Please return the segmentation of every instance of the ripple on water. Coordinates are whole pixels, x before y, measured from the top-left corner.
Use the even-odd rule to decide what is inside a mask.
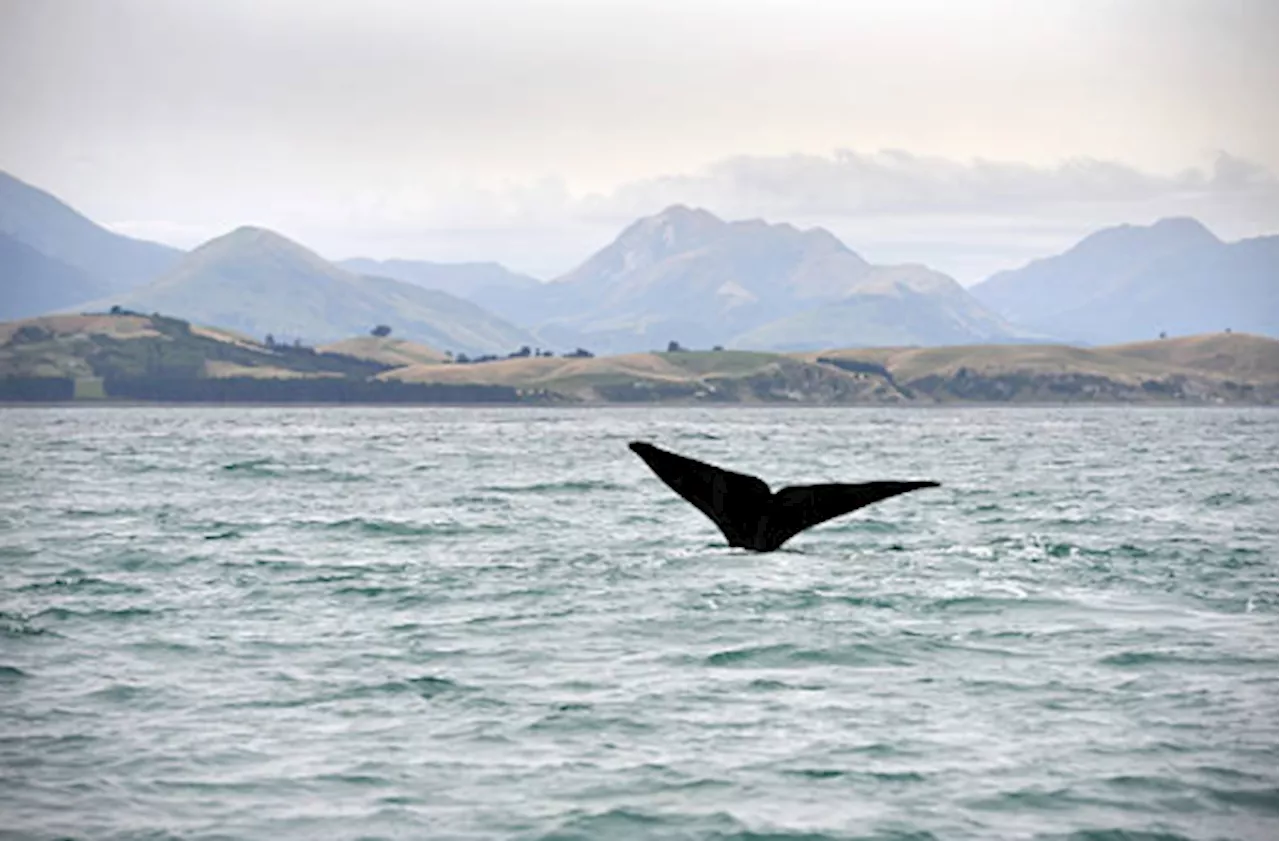
[[[144,408],[8,410],[0,435],[7,495],[0,517],[0,814],[13,837],[309,839],[319,837],[589,839],[1174,839],[1277,837],[1277,532],[1280,444],[1276,411],[1108,410],[534,409],[150,407]],[[939,496],[892,500],[804,533],[777,554],[731,551],[708,521],[655,479],[625,447],[633,439],[716,444],[708,457],[784,481],[928,477],[945,484]]]

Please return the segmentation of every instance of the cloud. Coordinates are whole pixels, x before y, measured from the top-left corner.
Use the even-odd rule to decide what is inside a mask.
[[[1171,176],[1146,173],[1122,163],[1084,158],[1073,159],[1051,167],[983,160],[964,162],[894,150],[865,154],[841,149],[830,156],[803,155],[734,157],[711,164],[696,174],[663,176],[629,183],[606,195],[589,195],[580,202],[584,214],[606,218],[632,218],[675,203],[703,206],[716,212],[779,217],[858,217],[874,215],[965,215],[1051,213],[1064,207],[1133,204],[1200,199],[1237,202],[1258,212],[1260,226],[1276,226],[1277,177],[1259,165],[1221,152],[1208,170],[1190,169]]]

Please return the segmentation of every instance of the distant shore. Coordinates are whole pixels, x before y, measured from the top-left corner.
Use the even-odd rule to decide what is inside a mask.
[[[943,347],[876,347],[787,352],[682,349],[610,356],[529,354],[527,349],[482,361],[453,361],[429,348],[389,337],[365,337],[317,347],[277,344],[165,316],[122,312],[44,317],[0,324],[0,403],[13,405],[444,406],[636,406],[886,407],[959,406],[1154,406],[1277,405],[1280,344],[1272,338],[1227,332],[1100,347],[1057,345],[963,345]]]

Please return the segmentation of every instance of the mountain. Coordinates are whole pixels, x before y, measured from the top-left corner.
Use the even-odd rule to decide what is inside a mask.
[[[872,267],[859,284],[855,293],[839,300],[766,323],[731,340],[734,346],[797,350],[818,347],[845,347],[963,345],[978,342],[998,343],[1013,340],[1017,333],[1005,322],[986,309],[950,277],[919,265]],[[1023,341],[1038,338],[1026,332],[1020,337]]]
[[[705,210],[674,206],[655,216],[638,220],[574,271],[545,285],[537,305],[525,304],[522,310],[544,317],[536,332],[559,345],[579,344],[599,353],[663,348],[672,339],[689,348],[719,345],[761,349],[793,349],[885,343],[926,344],[1009,341],[1019,333],[985,309],[951,278],[921,266],[873,266],[824,229],[800,230],[788,224],[769,224],[760,220],[725,222]]]
[[[1125,225],[1096,232],[1062,254],[1032,262],[1021,269],[999,273],[971,288],[973,296],[1015,324],[1078,341],[1105,343],[1154,338],[1163,332],[1182,335],[1230,329],[1273,336],[1278,334],[1280,240],[1276,236],[1262,237],[1224,244],[1197,220],[1171,217],[1146,227]]]
[[[359,274],[381,276],[416,284],[425,288],[436,289],[470,301],[502,317],[517,323],[529,314],[520,304],[525,297],[536,294],[543,286],[542,282],[530,276],[514,272],[495,262],[465,263],[447,263],[394,259],[379,261],[367,258],[354,258],[338,262],[340,267]]]
[[[106,291],[103,284],[76,267],[47,256],[26,244],[4,233],[0,233],[0,321],[43,314],[102,294]]]
[[[129,311],[162,312],[203,324],[230,328],[260,338],[269,333],[277,340],[323,342],[367,333],[376,325],[390,325],[394,335],[438,348],[469,353],[506,353],[537,342],[533,336],[475,305],[451,295],[393,279],[358,275],[333,265],[302,246],[266,229],[243,227],[196,248],[161,277],[126,294],[99,301],[96,306],[118,305]]]
[[[0,171],[0,232],[36,250],[45,256],[78,269],[105,291],[124,291],[153,279],[177,263],[184,253],[177,249],[116,234],[96,224],[53,196]],[[0,262],[0,270],[7,270],[8,263]]]

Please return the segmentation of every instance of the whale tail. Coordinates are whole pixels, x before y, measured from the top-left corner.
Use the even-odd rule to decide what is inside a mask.
[[[629,446],[654,472],[660,479],[714,522],[732,546],[763,552],[773,551],[804,530],[889,497],[919,489],[940,486],[936,481],[882,481],[859,484],[824,484],[784,487],[774,494],[759,477],[734,472],[666,451],[645,442],[632,442]]]

